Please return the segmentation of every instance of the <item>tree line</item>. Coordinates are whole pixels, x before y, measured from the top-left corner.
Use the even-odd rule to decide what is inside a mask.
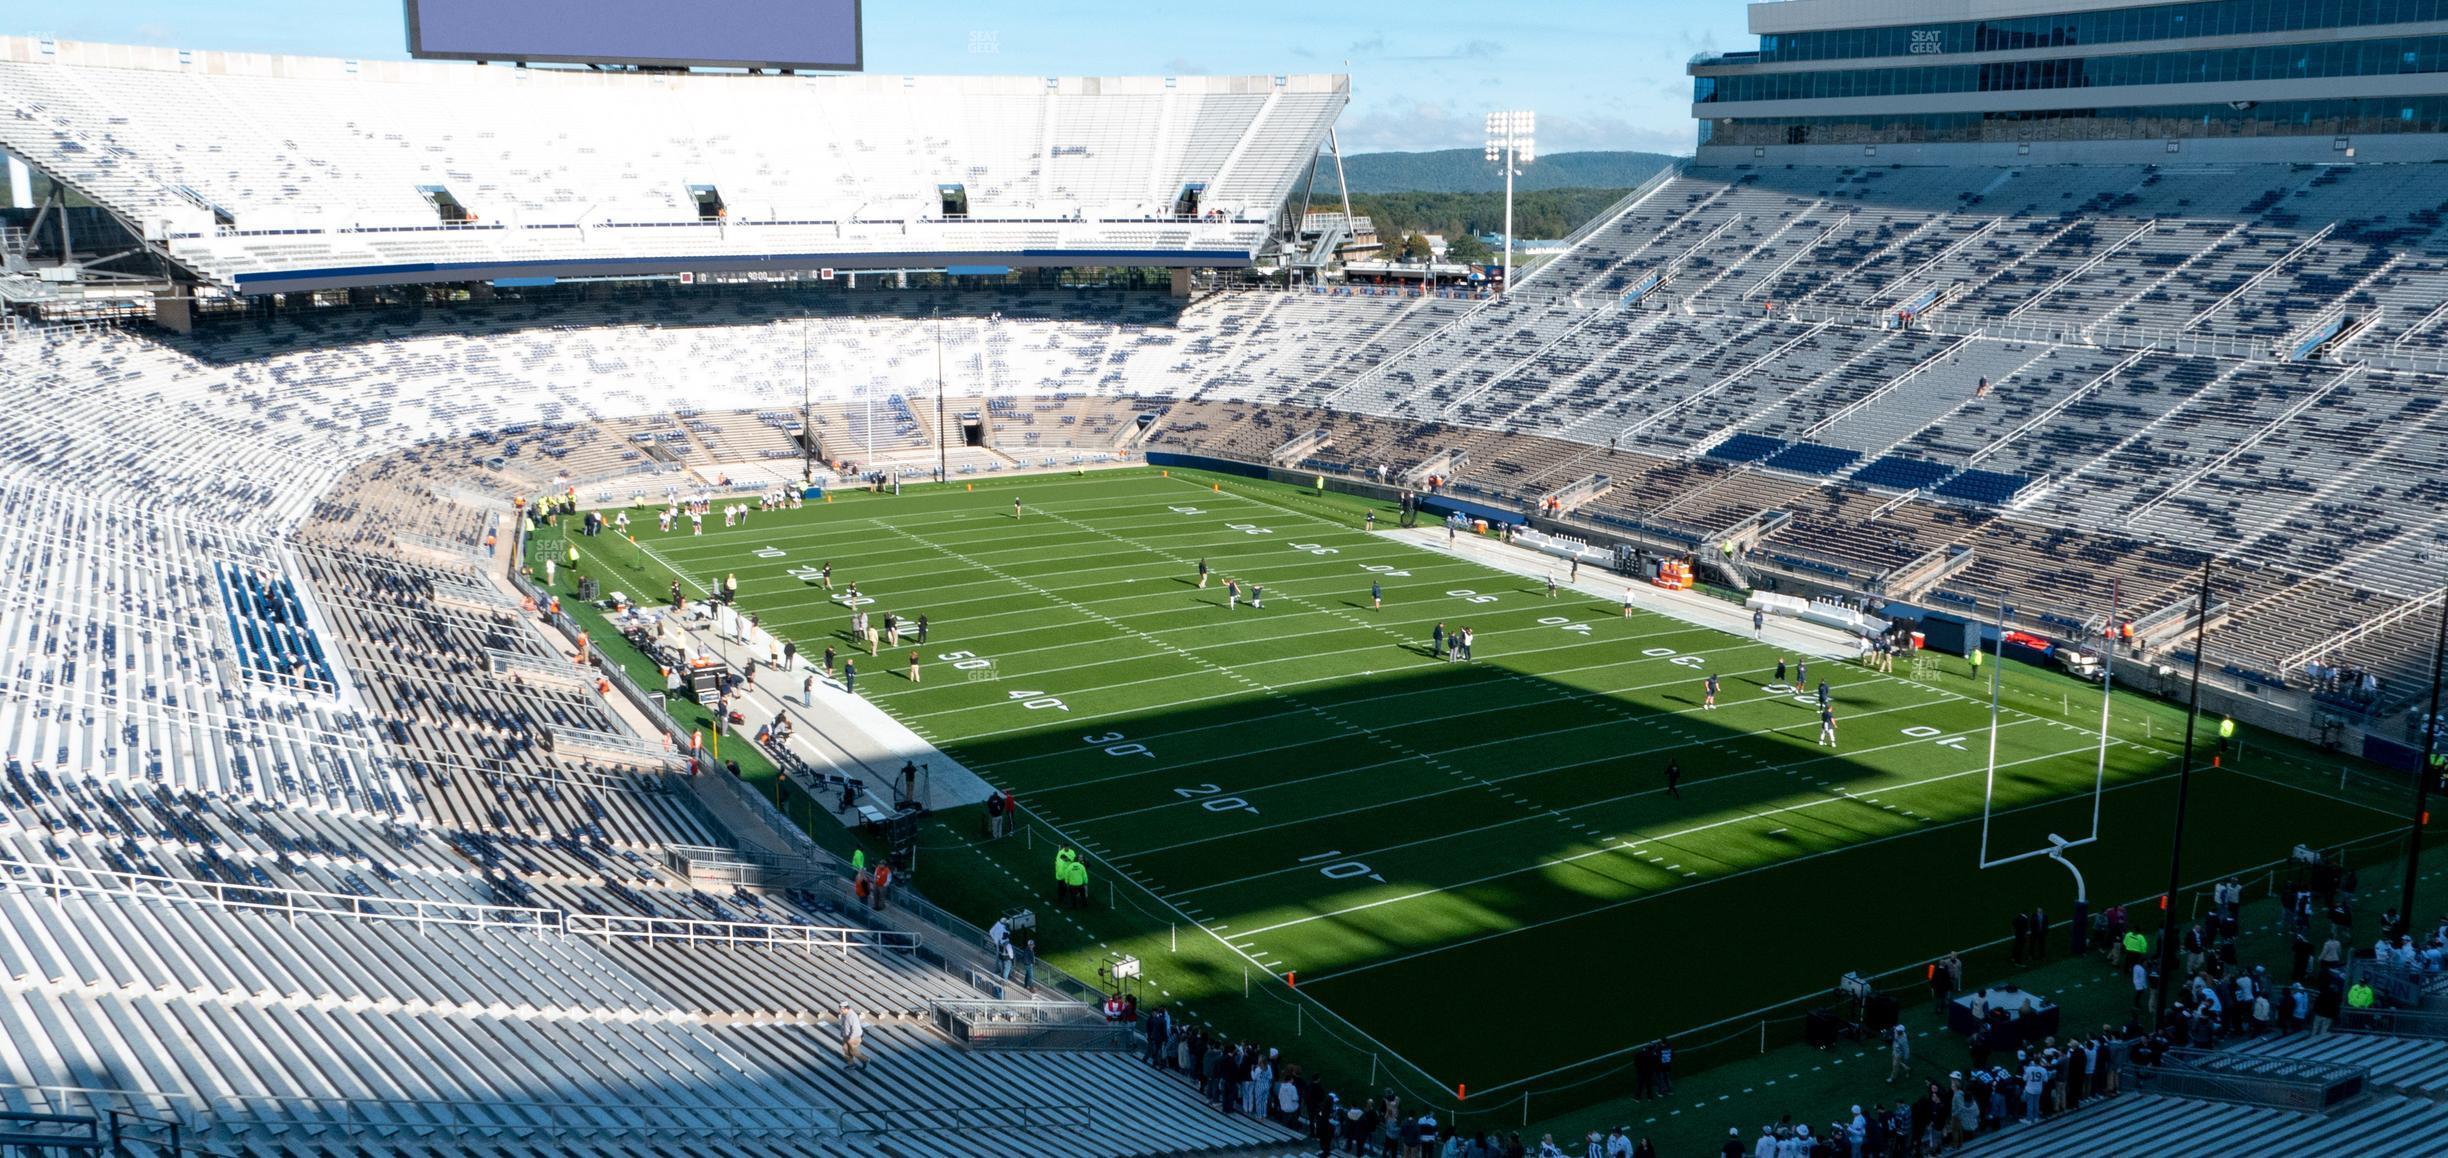
[[[1482,233],[1501,233],[1504,220],[1503,193],[1446,193],[1402,192],[1352,194],[1353,213],[1369,218],[1391,256],[1407,234],[1440,234],[1452,242]],[[1516,193],[1514,200],[1515,236],[1527,239],[1561,239],[1627,194],[1627,189],[1569,188]],[[1330,211],[1340,208],[1331,195],[1312,199],[1313,211]]]

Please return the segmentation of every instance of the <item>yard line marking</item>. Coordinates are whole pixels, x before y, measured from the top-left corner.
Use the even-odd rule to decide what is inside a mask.
[[[1125,855],[1135,857],[1264,832],[1427,799],[1466,790],[1462,788],[1445,788],[1406,797],[1373,801],[1358,807],[1323,813],[1297,819],[1246,828],[1234,832],[1199,838],[1168,845],[1133,850]],[[1495,777],[1490,783],[1501,783],[1594,765],[1633,756],[1651,755],[1674,751],[1686,746],[1672,744],[1651,749],[1611,752],[1582,760],[1536,768]],[[1293,786],[1377,769],[1405,762],[1396,760],[1342,769],[1241,790],[1243,795],[1276,788]],[[1664,787],[1655,787],[1573,806],[1568,811],[1663,793]],[[1093,823],[1173,806],[1182,802],[1174,801],[1127,812],[1089,818],[1076,823]],[[1881,751],[1927,743],[1927,739],[1915,737],[1892,744],[1866,749],[1857,749],[1856,753]],[[1698,785],[1754,774],[1760,769],[1737,771],[1693,782]],[[1931,706],[1927,704],[1899,706],[1874,712],[1857,713],[1853,719]],[[1782,734],[1785,728],[1808,729],[1808,721],[1798,722],[1750,734],[1756,736]],[[1458,752],[1473,748],[1518,743],[1519,739],[1505,738],[1448,750]],[[1449,836],[1471,835],[1509,822],[1494,824],[1426,838],[1431,841]],[[1813,757],[1804,763],[1841,758],[1830,754]],[[1563,734],[1559,732],[1544,733],[1548,735]],[[1408,847],[1400,844],[1392,848]],[[2002,726],[2016,726],[2011,723]]]
[[[1627,693],[1691,684],[1690,678],[1579,692],[1536,700],[1541,705],[1607,700]],[[1297,707],[1242,719],[1152,734],[1143,738],[1143,742],[1181,737],[1224,727],[1240,727],[1287,715],[1314,714],[1308,707]],[[1542,682],[1556,676],[1606,670],[1650,661],[1650,656],[1534,673]],[[1139,707],[1131,712],[1135,715],[1144,715],[1213,702],[1230,696],[1204,696]],[[1046,752],[1008,758],[994,763],[998,767],[1051,758],[1076,759],[1077,753],[1068,747]],[[1397,691],[1339,701],[1341,707],[1417,698],[1417,692]],[[970,735],[964,739],[969,743],[1043,729],[1041,725],[1029,725]],[[1268,690],[1302,687],[1318,683],[1349,682],[1350,675],[1343,673],[1286,682]],[[1492,712],[1517,710],[1522,704],[1483,708],[1447,718],[1452,719]],[[1509,681],[1504,675],[1490,674],[1480,681],[1483,685]],[[1684,654],[1710,654],[1741,650],[1738,646]],[[1679,714],[1699,710],[1695,708],[1645,715]],[[1585,646],[1574,642],[1545,651]],[[1474,667],[1474,671],[1498,672],[1503,669]],[[1507,656],[1531,653],[1510,651]],[[1090,716],[1083,719],[1096,720],[1103,716]]]
[[[1709,878],[1697,884],[1622,899],[1571,913],[1356,965],[1319,977],[1318,981],[1330,980],[1594,915],[1751,875],[1826,857],[1853,852],[1896,840],[1925,838],[1932,829],[1916,828],[1799,856],[1791,857]],[[1543,871],[1554,864],[1544,863],[1453,886],[1443,887],[1262,927],[1250,935],[1258,935],[1286,927],[1338,916],[1361,909],[1378,907],[1526,872]],[[2110,792],[2151,785],[2167,779],[2170,774],[2163,773],[2109,786]],[[2093,749],[2079,748],[2015,762],[2020,764],[2060,758]],[[2008,810],[2008,814],[2058,804],[2060,800],[2048,800]],[[1939,824],[1942,829],[1980,822],[1980,817],[1974,816]],[[1930,782],[1985,773],[1983,768],[1936,778]],[[1793,810],[1838,801],[1834,799],[1793,806]],[[1752,817],[1742,817],[1702,827],[1715,827]],[[1599,854],[1576,854],[1576,858]]]
[[[1475,836],[1520,823],[1526,818],[1514,818],[1470,828],[1448,831],[1404,842],[1360,850],[1351,855],[1357,857],[1367,857],[1402,851],[1447,840]],[[1246,875],[1181,890],[1180,895],[1187,895],[1250,882],[1298,871],[1298,865]],[[1607,806],[1644,796],[1658,795],[1664,788],[1649,788],[1570,806],[1567,811]],[[1690,833],[1674,833],[1659,837],[1637,836],[1617,838],[1619,842],[1641,843],[1653,840],[1667,840]],[[1631,855],[1644,856],[1649,863],[1663,865],[1667,859],[1662,855],[1647,855],[1645,848],[1630,849]],[[1867,749],[1863,751],[1880,751],[1909,746],[1919,740],[1909,740],[1877,749]],[[1709,778],[1705,783],[1749,774],[1737,772]],[[1757,819],[1760,814],[1750,814],[1723,823],[1737,823],[1743,819]],[[1389,805],[1408,801],[1390,801]],[[1366,811],[1370,809],[1355,809],[1350,811]],[[1205,843],[1201,840],[1189,843]]]

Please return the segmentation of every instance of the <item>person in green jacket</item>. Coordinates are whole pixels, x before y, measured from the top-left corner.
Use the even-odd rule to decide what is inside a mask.
[[[1088,883],[1088,873],[1084,862],[1075,858],[1069,863],[1067,881],[1073,906],[1086,908],[1089,902]]]
[[[2376,994],[2372,986],[2365,982],[2359,981],[2348,989],[2346,997],[2347,1007],[2354,1009],[2371,1009],[2376,1001]]]

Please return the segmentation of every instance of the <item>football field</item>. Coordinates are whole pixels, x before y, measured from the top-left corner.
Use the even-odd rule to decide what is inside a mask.
[[[1427,540],[1361,526],[1361,502],[1252,481],[1135,470],[916,489],[899,498],[858,494],[694,536],[640,521],[638,554],[612,536],[580,542],[617,586],[658,598],[676,571],[699,592],[736,573],[741,606],[806,653],[849,648],[850,583],[870,614],[928,615],[923,683],[904,678],[909,644],[861,664],[857,690],[1089,854],[1101,907],[1114,880],[1133,913],[1048,923],[1048,951],[1067,964],[1128,946],[1173,1001],[1240,996],[1239,968],[1281,979],[1444,1087],[1491,1092],[1569,1078],[1640,1042],[1825,990],[1845,971],[1884,972],[2005,936],[2012,913],[2043,903],[2061,920],[2072,905],[2072,876],[2042,859],[1977,870],[1992,756],[1988,683],[1948,656],[1882,674],[1848,660],[1810,658],[1806,678],[1777,668],[1807,657],[1623,603],[1623,580],[1583,569],[1584,593],[1483,566]],[[2089,832],[2099,776],[2102,841],[2073,854],[2099,906],[2163,891],[2182,711],[2120,691],[2103,763],[2098,689],[2012,664],[1994,751],[1993,856]],[[2276,750],[2194,778],[2187,881],[2392,828],[2394,817]],[[1024,889],[1042,890],[1053,850],[1040,839],[984,851]],[[1431,652],[1437,624],[1476,640],[1468,663]],[[1822,745],[1815,689],[1826,682],[1838,741]],[[1715,708],[1702,705],[1707,676],[1722,681]]]

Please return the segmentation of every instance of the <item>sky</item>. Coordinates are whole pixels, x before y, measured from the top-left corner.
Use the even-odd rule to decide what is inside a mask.
[[[1153,0],[865,0],[866,71],[885,74],[1157,75],[1349,72],[1354,95],[1338,126],[1346,153],[1480,147],[1484,112],[1517,107],[1536,111],[1540,152],[1624,149],[1689,153],[1694,141],[1685,64],[1694,53],[1751,48],[1740,0],[1405,0],[1397,4],[1274,0],[1173,4]],[[17,11],[5,31],[93,41],[374,59],[406,57],[402,0],[37,0]]]

